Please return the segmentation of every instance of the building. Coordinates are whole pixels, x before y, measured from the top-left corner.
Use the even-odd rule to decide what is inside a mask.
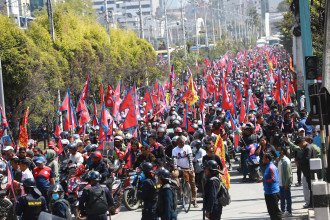
[[[25,22],[26,20],[30,20],[31,14],[31,4],[30,0],[0,0],[0,11],[2,15],[4,15],[15,18],[15,23],[16,23],[21,27],[25,27],[26,23]]]
[[[113,0],[107,0],[107,7],[109,16],[110,24],[114,27],[118,26],[123,29],[127,28],[133,30],[139,34],[141,33],[140,10],[140,6],[142,13],[142,23],[144,35],[145,38],[149,38],[152,37],[152,32],[156,32],[155,27],[157,26],[156,13],[157,9],[159,6],[159,0],[123,0],[119,1]],[[99,20],[103,25],[105,20],[103,12],[104,10],[104,0],[93,0],[93,7],[99,15]]]

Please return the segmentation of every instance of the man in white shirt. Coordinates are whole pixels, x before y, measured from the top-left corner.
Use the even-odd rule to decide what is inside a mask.
[[[190,170],[188,171],[182,171],[184,172],[188,172],[189,176],[189,182],[191,187],[193,204],[196,209],[198,207],[196,197],[195,173],[194,171],[192,151],[190,146],[184,144],[185,142],[183,136],[179,136],[178,140],[177,141],[178,146],[176,147],[172,150],[172,154],[174,169],[172,172],[173,179],[176,181],[179,188],[180,189],[179,177],[180,171],[177,169],[180,168],[186,170]]]
[[[24,180],[30,178],[34,179],[34,177],[31,171],[28,169],[30,165],[30,161],[27,159],[22,159],[20,162],[20,168],[22,172],[22,177],[21,182],[24,182]]]
[[[70,154],[68,159],[67,159],[69,170],[69,176],[71,176],[75,174],[76,170],[76,168],[83,164],[84,160],[84,159],[81,153],[79,152],[77,152],[77,144],[74,142],[69,144],[68,143],[67,147],[69,150]]]

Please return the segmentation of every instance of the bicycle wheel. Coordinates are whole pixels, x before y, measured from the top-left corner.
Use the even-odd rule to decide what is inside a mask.
[[[188,213],[190,209],[191,205],[192,198],[192,194],[190,184],[187,182],[185,182],[185,183],[182,190],[182,201],[183,207],[186,213]]]

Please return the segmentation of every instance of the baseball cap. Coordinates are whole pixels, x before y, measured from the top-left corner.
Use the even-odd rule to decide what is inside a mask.
[[[37,157],[36,163],[42,164],[41,163],[45,162],[45,158],[43,157]]]
[[[53,141],[50,141],[48,144],[49,147],[54,147],[55,145]]]
[[[13,150],[15,149],[11,146],[5,146],[3,149],[4,153],[5,152],[9,150]]]
[[[298,132],[305,131],[305,129],[304,128],[300,128],[299,127]]]
[[[304,139],[303,137],[299,137],[295,140],[294,144],[297,145],[298,145],[305,140]]]

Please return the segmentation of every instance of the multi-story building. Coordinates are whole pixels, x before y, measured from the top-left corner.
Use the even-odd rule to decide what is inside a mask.
[[[155,29],[157,23],[156,18],[156,12],[159,5],[159,0],[107,0],[107,8],[110,20],[110,24],[114,27],[118,26],[122,28],[128,28],[140,34],[141,30],[140,14],[140,6],[142,13],[142,23],[144,35],[145,38],[149,38],[153,31],[156,32]],[[93,0],[93,7],[97,12],[100,16],[100,22],[104,24],[105,19],[103,14],[105,1],[103,0]]]

